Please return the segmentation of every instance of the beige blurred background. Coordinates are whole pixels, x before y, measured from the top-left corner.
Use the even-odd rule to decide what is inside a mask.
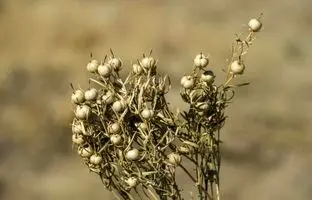
[[[0,179],[0,199],[6,200],[29,199],[33,200],[98,199],[114,199],[104,188],[96,175],[89,173],[71,147],[71,136],[70,121],[72,117],[72,107],[69,100],[71,92],[69,83],[87,85],[86,65],[91,50],[95,57],[101,59],[112,48],[117,55],[123,58],[126,72],[131,62],[152,48],[162,73],[168,73],[172,78],[173,88],[168,97],[176,106],[186,107],[179,96],[179,81],[181,76],[191,70],[193,57],[201,51],[211,55],[211,67],[217,74],[220,82],[223,77],[221,71],[229,54],[234,34],[246,30],[246,24],[251,17],[256,17],[263,11],[264,28],[251,48],[246,60],[247,69],[245,75],[238,81],[250,81],[252,85],[240,89],[233,104],[227,110],[229,118],[222,132],[224,152],[222,171],[222,200],[255,200],[272,199],[277,200],[312,199],[312,79],[312,0],[285,0],[265,1],[245,0],[227,1],[213,0],[199,1],[181,0],[171,1],[157,0],[153,1],[73,0],[0,0]],[[180,182],[188,188],[187,182],[181,175]]]

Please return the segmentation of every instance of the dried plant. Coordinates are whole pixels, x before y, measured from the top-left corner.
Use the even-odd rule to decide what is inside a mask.
[[[114,55],[113,51],[100,62],[91,57],[91,61],[87,64],[87,69],[92,75],[90,82],[93,86],[85,91],[80,88],[76,89],[71,85],[74,91],[71,98],[76,107],[74,112],[75,116],[72,122],[72,140],[85,165],[93,172],[99,175],[105,187],[114,193],[117,199],[182,199],[181,190],[176,180],[176,168],[182,169],[194,184],[198,192],[198,199],[220,199],[219,181],[221,161],[220,144],[220,131],[224,124],[226,118],[225,109],[234,96],[234,89],[248,83],[236,84],[231,84],[233,79],[243,74],[245,67],[244,58],[257,33],[261,28],[260,18],[250,20],[248,24],[249,28],[248,35],[244,40],[237,36],[232,47],[232,55],[225,70],[226,76],[224,83],[218,86],[214,84],[215,76],[213,72],[207,69],[210,58],[201,53],[195,57],[193,71],[181,78],[181,97],[189,106],[188,110],[174,113],[170,108],[165,96],[170,89],[170,78],[157,74],[157,61],[151,56],[152,50],[148,56],[145,55],[133,65],[133,69],[123,81],[119,75],[122,65],[122,61]],[[196,173],[191,169],[185,167],[185,161],[193,163]]]

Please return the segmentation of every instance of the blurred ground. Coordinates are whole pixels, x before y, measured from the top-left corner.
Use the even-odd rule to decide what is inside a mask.
[[[185,106],[179,98],[179,80],[183,73],[190,72],[194,55],[201,51],[211,54],[211,68],[219,75],[230,52],[230,46],[235,33],[243,31],[248,20],[264,12],[264,28],[252,47],[246,60],[247,70],[241,81],[251,81],[252,85],[240,89],[233,104],[228,109],[229,118],[223,131],[224,149],[224,159],[222,171],[222,195],[224,200],[261,200],[266,199],[285,200],[296,199],[307,200],[312,198],[312,180],[310,176],[312,168],[312,111],[312,83],[311,79],[312,69],[312,0],[301,0],[249,1],[245,0],[231,1],[189,1],[185,0],[167,1],[162,0],[154,1],[45,0],[0,0],[0,7],[0,128],[0,199],[6,200],[25,199],[39,200],[70,199],[112,199],[109,193],[104,190],[99,179],[84,167],[71,147],[71,130],[69,125],[72,115],[69,99],[71,92],[68,83],[87,85],[87,75],[85,68],[91,50],[96,58],[102,58],[111,47],[128,65],[143,53],[153,48],[155,57],[160,60],[159,67],[173,78],[173,89],[169,96],[170,100],[177,102],[177,106]]]

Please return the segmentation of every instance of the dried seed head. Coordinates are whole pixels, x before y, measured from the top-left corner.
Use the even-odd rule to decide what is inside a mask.
[[[213,82],[215,78],[215,77],[214,73],[210,70],[206,71],[201,75],[201,80],[209,84]]]
[[[110,92],[112,91],[107,91],[105,95],[102,96],[102,99],[104,103],[108,105],[109,104],[113,103],[114,99],[114,95],[115,97],[114,93]]]
[[[78,147],[78,154],[83,157],[89,157],[93,154],[93,150],[91,146],[89,145],[88,145],[84,147]]]
[[[131,189],[132,188],[135,187],[138,183],[138,179],[135,177],[131,177],[129,178],[125,181],[128,185]]]
[[[109,77],[111,72],[111,66],[109,64],[105,63],[106,64],[102,64],[98,66],[98,72],[101,76],[105,77]]]
[[[96,154],[92,154],[94,155],[91,155],[90,159],[90,163],[96,165],[100,165],[98,164],[102,163],[103,159],[100,155]]]
[[[141,66],[145,68],[145,69],[149,69],[153,68],[156,64],[156,60],[152,57],[144,57],[141,61]]]
[[[89,118],[91,114],[91,108],[89,106],[85,105],[78,105],[76,108],[75,115],[78,119],[85,120]]]
[[[118,145],[122,143],[122,137],[120,135],[116,134],[115,134],[111,136],[110,139],[110,140],[113,144]]]
[[[140,75],[143,71],[142,65],[141,67],[139,64],[133,64],[133,72],[138,75]]]
[[[118,58],[111,58],[108,62],[108,64],[112,67],[114,71],[119,71],[121,69],[122,63],[120,59]]]
[[[84,143],[84,140],[82,135],[74,134],[72,136],[72,142],[78,145],[80,145]]]
[[[171,153],[168,155],[168,159],[169,163],[173,164],[174,165],[179,165],[180,164],[182,159],[180,155],[176,153]]]
[[[245,67],[245,65],[241,62],[237,60],[235,61],[233,61],[230,66],[230,71],[231,69],[232,74],[237,75],[243,74]]]
[[[191,76],[184,76],[183,78],[182,76],[181,83],[182,87],[186,89],[190,89],[194,87],[194,78]]]
[[[92,72],[90,73],[94,73],[97,72],[99,64],[100,63],[96,60],[94,60],[90,61],[87,65],[87,71]]]
[[[196,107],[200,109],[201,110],[207,110],[209,108],[209,104],[205,102],[198,102],[197,104],[196,102]]]
[[[262,23],[257,19],[251,19],[248,23],[248,25],[251,31],[256,32],[260,31],[260,30],[262,27]]]
[[[79,90],[76,90],[71,96],[71,101],[76,104],[79,104],[84,102],[85,100],[83,91]]]
[[[112,124],[108,127],[108,132],[111,134],[116,134],[120,132],[121,131],[121,127],[120,127],[119,123],[116,122]]]
[[[206,56],[202,53],[201,53],[197,55],[196,56],[194,60],[194,63],[195,67],[202,68],[206,67],[209,63],[209,60],[207,56]]]
[[[138,149],[134,149],[136,148],[133,149],[128,151],[125,156],[128,160],[133,161],[134,161],[138,160],[140,156],[139,157],[139,153]]]
[[[120,100],[115,102],[114,102],[112,106],[112,108],[115,112],[119,113],[123,112],[125,108],[125,104],[124,101]]]
[[[85,90],[85,94],[84,96],[87,101],[91,101],[96,100],[98,93],[96,89],[94,88],[92,88],[90,89],[86,91]]]
[[[141,112],[142,117],[147,120],[152,118],[154,114],[153,110],[150,110],[146,108]]]

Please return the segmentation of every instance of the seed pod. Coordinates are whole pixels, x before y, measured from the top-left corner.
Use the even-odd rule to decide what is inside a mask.
[[[100,165],[98,164],[102,163],[103,159],[100,155],[96,154],[92,154],[94,155],[91,155],[90,159],[90,163],[96,165]]]
[[[195,67],[202,68],[206,67],[209,63],[209,60],[207,56],[203,55],[203,53],[201,53],[197,55],[196,56],[194,60],[194,63]]]
[[[154,114],[153,110],[150,110],[146,108],[141,112],[142,117],[147,120],[152,118]]]
[[[141,61],[141,66],[145,68],[145,69],[149,69],[153,68],[156,64],[156,60],[152,57],[144,57]]]
[[[256,32],[260,31],[260,30],[262,27],[262,23],[257,19],[251,19],[248,23],[248,25],[251,31]]]
[[[94,88],[92,88],[86,91],[84,97],[85,95],[85,99],[88,101],[91,101],[96,100],[98,93],[96,89]]]
[[[186,89],[190,89],[194,87],[194,78],[191,76],[184,76],[183,78],[182,76],[181,83],[182,87]]]
[[[128,185],[131,189],[132,188],[135,187],[138,183],[138,179],[135,177],[131,177],[129,178],[125,181]]]
[[[108,132],[111,134],[116,134],[120,132],[121,131],[121,127],[120,127],[119,123],[116,122],[112,124],[108,127]]]
[[[114,93],[110,92],[112,91],[107,91],[105,95],[102,96],[102,99],[104,103],[108,105],[109,104],[113,103],[114,99]]]
[[[102,64],[98,66],[98,72],[101,76],[105,77],[109,77],[111,72],[111,66],[109,64],[105,63],[106,64]]]
[[[243,74],[245,67],[245,65],[241,62],[237,60],[235,61],[233,61],[230,66],[230,69],[233,75],[238,75]]]
[[[122,137],[120,136],[121,135],[115,134],[110,137],[110,141],[115,145],[120,145],[122,142]]]
[[[86,105],[78,105],[76,108],[75,115],[78,119],[85,120],[89,118],[91,114],[91,112],[92,112],[90,107]]]
[[[201,80],[209,84],[213,82],[215,78],[215,77],[214,73],[210,70],[206,71],[201,75]]]
[[[80,145],[84,143],[84,140],[82,135],[74,134],[72,136],[72,142],[78,145]]]
[[[176,153],[171,153],[168,155],[168,159],[169,163],[173,164],[174,165],[179,165],[180,164],[182,159],[180,155]]]
[[[100,63],[96,60],[94,60],[90,61],[87,65],[87,71],[92,72],[90,73],[94,73],[97,72],[99,64]]]
[[[89,157],[93,154],[93,150],[91,146],[89,145],[88,145],[84,147],[78,147],[78,154],[83,157]]]
[[[197,104],[196,102],[196,107],[200,109],[201,110],[207,110],[209,108],[209,104],[204,102],[198,102]]]
[[[128,151],[125,156],[128,160],[133,161],[134,161],[138,160],[140,156],[139,157],[139,153],[138,149],[134,149],[136,148],[133,149]]]
[[[125,108],[125,104],[124,101],[120,100],[115,102],[114,102],[112,106],[112,108],[115,112],[119,113],[123,112]]]
[[[76,90],[71,96],[71,101],[76,104],[79,104],[84,102],[85,100],[83,91],[79,90]]]
[[[72,126],[72,133],[75,134],[83,134],[83,130],[84,130],[81,124],[82,123],[73,123]]]
[[[147,131],[148,129],[148,127],[146,123],[143,122],[139,124],[139,128],[143,131]]]
[[[108,62],[108,64],[114,69],[112,70],[119,71],[121,68],[122,63],[121,60],[118,58],[111,58]]]
[[[143,71],[142,67],[138,64],[133,64],[133,72],[138,75],[140,75]]]

